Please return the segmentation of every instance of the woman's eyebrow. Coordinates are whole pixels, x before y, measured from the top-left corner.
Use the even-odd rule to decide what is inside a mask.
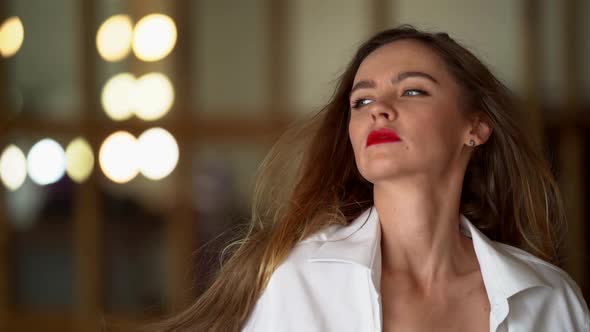
[[[396,84],[407,78],[414,77],[419,77],[427,79],[435,83],[441,85],[434,77],[429,74],[423,72],[417,71],[409,71],[407,72],[403,72],[392,78],[391,81],[392,83]],[[352,94],[355,90],[367,88],[375,88],[376,84],[374,80],[361,80],[353,85],[352,90],[351,88],[350,94]]]
[[[372,80],[362,80],[356,83],[355,83],[350,92],[351,95],[355,90],[366,88],[374,88],[376,85],[374,81]]]
[[[406,72],[402,72],[392,79],[392,83],[398,83],[403,80],[410,77],[420,77],[428,79],[437,84],[439,84],[439,83],[434,77],[429,74],[423,72],[417,71],[410,71]]]

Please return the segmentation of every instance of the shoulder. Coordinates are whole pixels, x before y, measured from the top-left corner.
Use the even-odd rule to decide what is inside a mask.
[[[529,308],[537,307],[539,315],[543,315],[544,320],[549,321],[565,320],[574,327],[584,326],[585,328],[590,330],[590,314],[585,300],[579,287],[569,274],[557,266],[541,259],[521,249],[508,245],[496,242],[498,249],[503,251],[522,264],[527,266],[532,272],[537,275],[542,282],[542,287],[535,287],[514,295],[511,299],[511,311],[513,305],[521,304]]]
[[[309,269],[311,267],[308,260],[312,257],[312,254],[324,243],[319,241],[311,241],[309,242],[299,243],[293,247],[289,254],[283,262],[277,266],[269,281],[269,287],[271,284],[281,284],[297,282],[305,275],[310,273]]]
[[[311,260],[314,254],[324,242],[318,241],[299,243],[291,251],[289,255],[275,270],[255,306],[244,331],[358,331],[368,324],[373,324],[371,307],[370,296],[367,287],[368,274],[366,270],[355,268],[350,264],[317,264]],[[341,318],[341,313],[348,311],[352,308],[358,308],[356,314],[345,318]]]
[[[349,276],[355,273],[351,264],[342,264],[342,261],[330,262],[333,264],[322,264],[317,262],[317,254],[325,249],[326,241],[307,241],[298,243],[291,251],[283,262],[279,264],[271,276],[265,291],[269,295],[279,294],[283,298],[286,296],[292,298],[303,298],[308,299],[312,297],[317,297],[330,291],[345,274]],[[299,288],[298,292],[290,292],[289,289]],[[300,292],[301,288],[305,288],[309,292]],[[362,273],[367,273],[364,269]]]
[[[525,264],[533,270],[552,288],[565,291],[572,291],[581,296],[581,291],[578,286],[568,273],[559,267],[535,256],[528,252],[510,245],[496,242],[497,245],[503,250],[522,263]]]
[[[375,213],[371,214],[370,208],[354,220],[346,225],[332,224],[309,236],[295,245],[286,258],[275,270],[257,302],[249,324],[256,331],[337,331],[348,332],[365,330],[369,326],[377,327],[378,317],[378,295],[374,286],[372,263],[381,260],[374,257],[380,257],[380,252],[376,251],[380,238],[378,221]],[[356,314],[343,316],[342,313],[352,311]]]
[[[534,326],[548,325],[554,330],[569,331],[590,330],[588,308],[580,289],[570,276],[560,268],[525,251],[490,239],[472,224],[466,217],[462,216],[461,220],[463,228],[472,238],[484,281],[490,299],[497,308],[504,308],[508,305],[511,324],[530,324],[525,327],[520,325],[521,330],[548,330],[540,328],[529,328]]]
[[[286,259],[274,270],[266,286],[260,295],[242,331],[244,332],[257,331],[273,331],[295,323],[292,318],[297,317],[296,312],[304,300],[301,295],[303,294],[302,289],[306,279],[305,264],[304,264],[313,244],[302,246],[298,244],[290,253]]]

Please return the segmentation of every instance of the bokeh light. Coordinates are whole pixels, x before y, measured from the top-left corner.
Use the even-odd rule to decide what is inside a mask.
[[[168,16],[161,14],[151,14],[142,18],[135,26],[133,38],[133,49],[137,57],[144,61],[157,61],[165,57],[171,52],[175,45],[177,37],[177,31],[174,21]]]
[[[5,212],[7,217],[8,217],[6,221],[16,230],[22,231],[31,229],[38,222],[43,220],[41,216],[43,208],[48,199],[48,195],[51,195],[50,191],[46,190],[40,190],[34,182],[30,181],[25,181],[19,189],[5,196]]]
[[[65,174],[65,156],[63,148],[58,143],[51,139],[47,138],[36,143],[29,152],[27,158],[28,172],[31,179],[36,183],[40,185],[45,185],[53,183],[59,180]]]
[[[0,55],[6,58],[10,57],[17,53],[22,45],[24,38],[24,27],[19,17],[14,16],[6,19],[0,27]]]
[[[137,89],[136,88],[137,83],[135,77],[129,73],[120,73],[109,79],[103,88],[101,98],[102,105],[105,112],[112,120],[119,121],[123,121],[129,119],[133,114],[134,103],[133,99]]]
[[[170,81],[167,76],[161,73],[149,73],[139,78],[136,83],[136,94],[133,100],[133,107],[137,116],[141,119],[147,121],[153,121],[161,118],[169,112],[174,101],[174,89]]]
[[[102,58],[108,61],[114,62],[122,59],[128,55],[131,49],[131,45],[133,34],[133,27],[132,22],[129,16],[121,14],[112,16],[105,21],[100,27],[97,32],[96,43],[98,51]]]
[[[7,188],[12,191],[19,189],[26,179],[27,169],[25,154],[15,145],[12,144],[5,148],[0,157],[0,178],[6,187]]]
[[[159,180],[169,175],[175,168],[178,162],[179,156],[179,149],[176,141],[170,133],[164,129],[160,128],[151,128],[142,133],[138,140],[138,152],[140,172],[146,177],[153,180]]]
[[[107,178],[117,183],[125,183],[131,180],[138,174],[137,141],[135,137],[129,133],[124,131],[118,131],[107,137],[101,146],[99,153],[99,161],[100,167]]]
[[[83,137],[77,137],[67,147],[65,152],[66,162],[66,171],[69,177],[74,181],[78,183],[84,182],[91,174],[94,164],[94,157],[92,149],[89,143]]]

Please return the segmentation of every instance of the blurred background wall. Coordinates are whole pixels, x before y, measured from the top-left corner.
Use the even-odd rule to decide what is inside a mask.
[[[218,266],[219,251],[231,236],[235,225],[246,220],[255,172],[260,161],[286,125],[320,109],[330,96],[337,78],[358,45],[376,31],[407,22],[426,29],[446,31],[477,54],[522,99],[527,121],[521,127],[543,146],[563,189],[569,220],[563,266],[589,295],[586,175],[590,79],[590,40],[584,32],[590,29],[590,1],[527,0],[319,0],[167,0],[1,0],[0,5],[0,174],[3,184],[0,194],[0,331],[97,331],[104,321],[114,322],[114,330],[128,331],[135,324],[183,306],[201,292],[211,272]]]

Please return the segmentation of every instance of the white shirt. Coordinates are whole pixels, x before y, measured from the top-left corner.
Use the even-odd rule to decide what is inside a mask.
[[[247,332],[285,332],[289,331],[306,332],[339,332],[382,331],[380,288],[381,266],[381,228],[376,210],[373,206],[347,226],[332,225],[298,243],[284,262],[278,266],[256,304],[242,331]],[[564,271],[520,249],[491,240],[479,231],[465,216],[461,215],[461,231],[472,239],[491,307],[489,326],[491,331],[579,332],[590,331],[590,317],[587,306],[577,285]]]

